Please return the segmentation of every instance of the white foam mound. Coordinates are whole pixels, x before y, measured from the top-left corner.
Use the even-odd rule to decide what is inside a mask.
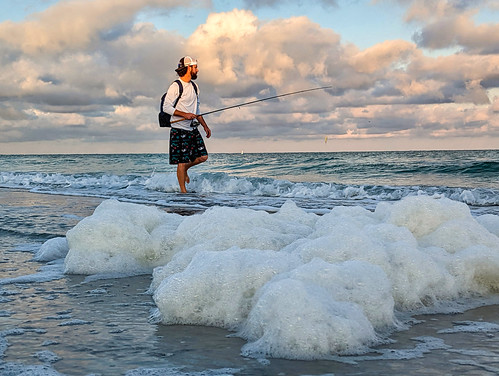
[[[494,215],[490,214],[486,214],[488,215],[483,215],[477,218],[478,222],[492,233],[499,237],[499,216]]]
[[[337,207],[323,216],[307,213],[289,201],[275,214],[255,210],[225,207],[210,208],[203,213],[187,217],[168,214],[151,207],[106,201],[67,234],[70,251],[65,260],[66,272],[90,274],[107,272],[154,271],[150,289],[158,308],[159,318],[166,324],[212,325],[229,329],[248,341],[242,351],[246,356],[300,359],[324,359],[336,354],[359,353],[382,340],[384,335],[398,327],[395,311],[444,308],[458,299],[499,292],[499,242],[496,216],[483,216],[475,220],[464,203],[418,195],[393,203],[381,203],[373,213],[360,207]]]
[[[51,261],[63,258],[68,254],[69,248],[66,237],[58,237],[49,240],[44,243],[37,252],[34,258],[35,260],[45,262]]]
[[[252,357],[276,357],[307,360],[326,358],[336,353],[348,354],[357,352],[365,348],[367,344],[375,343],[376,336],[373,327],[358,305],[345,301],[339,301],[332,299],[329,292],[317,286],[304,283],[298,280],[286,279],[265,286],[262,293],[239,335],[251,341],[243,347],[241,354]]]
[[[115,200],[107,200],[100,204],[95,210],[92,216],[85,218],[66,234],[69,250],[65,260],[65,273],[76,274],[125,273],[144,273],[151,272],[154,267],[168,262],[172,256],[170,247],[163,244],[163,237],[171,232],[181,222],[181,216],[174,214],[166,213],[154,207],[127,203],[122,203]]]
[[[282,253],[271,251],[241,249],[236,247],[225,251],[217,252],[201,251],[194,256],[185,270],[165,278],[155,292],[154,299],[162,314],[163,324],[198,324],[221,327],[234,330],[245,320],[252,305],[253,294],[274,276],[294,268],[300,264],[298,259]]]
[[[326,358],[334,353],[347,354],[357,353],[370,344],[374,344],[378,340],[375,330],[394,326],[394,302],[391,293],[391,285],[381,268],[360,261],[350,261],[333,265],[318,258],[310,262],[275,278],[267,284],[258,292],[253,309],[238,335],[252,342],[243,347],[243,354],[255,357],[269,356],[297,359],[315,359]]]

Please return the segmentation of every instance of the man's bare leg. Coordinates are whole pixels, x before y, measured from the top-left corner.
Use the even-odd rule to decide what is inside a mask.
[[[188,169],[196,165],[204,162],[208,159],[207,155],[196,158],[194,161],[186,163],[179,163],[177,166],[177,177],[179,184],[181,193],[187,193],[186,189],[185,184],[190,182],[190,179],[187,173]]]
[[[187,171],[186,167],[187,163],[179,163],[177,166],[177,177],[179,184],[181,193],[187,193],[186,186],[185,187],[186,181],[186,177]]]

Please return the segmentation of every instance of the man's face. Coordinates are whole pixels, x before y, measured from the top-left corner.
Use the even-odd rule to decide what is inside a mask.
[[[194,66],[190,66],[191,72],[191,79],[193,80],[197,79],[197,74],[199,71],[197,65],[192,65]]]

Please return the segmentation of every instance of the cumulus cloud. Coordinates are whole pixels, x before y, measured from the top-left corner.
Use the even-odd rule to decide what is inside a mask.
[[[457,46],[462,47],[470,52],[485,54],[494,54],[499,53],[499,24],[476,25],[472,18],[473,14],[464,14],[453,17],[445,17],[425,26],[421,31],[415,34],[414,38],[419,46],[434,49],[453,47]]]
[[[499,114],[499,96],[496,96],[493,101],[490,108],[491,112],[495,114]],[[496,117],[496,122],[498,122],[499,124],[499,119],[498,121]]]
[[[0,118],[6,120],[14,121],[19,120],[24,120],[28,118],[28,116],[24,113],[18,110],[12,106],[11,105],[7,106],[0,104]]]
[[[195,51],[213,84],[219,84],[223,82],[237,83],[237,86],[257,83],[267,86],[290,86],[302,83],[296,81],[308,77],[327,79],[329,60],[339,56],[341,52],[340,37],[334,31],[322,28],[305,17],[298,17],[261,23],[252,12],[244,10],[236,10],[229,12],[210,15],[205,24],[200,26],[187,41],[187,49]]]
[[[408,111],[407,106],[415,105],[460,103],[477,105],[488,104],[489,100],[483,83],[496,77],[497,57],[461,54],[435,58],[425,56],[414,43],[400,40],[386,41],[361,51],[354,46],[341,44],[341,37],[329,29],[325,29],[304,17],[260,22],[251,11],[237,10],[230,12],[211,15],[205,24],[200,26],[187,43],[188,50],[197,51],[205,82],[213,86],[222,99],[217,105],[232,105],[238,93],[257,93],[256,88],[268,93],[281,92],[313,85],[333,84],[334,88],[327,95],[316,93],[312,96],[288,98],[284,101],[267,103],[254,111],[238,111],[241,121],[237,123],[237,131],[231,129],[229,123],[221,136],[241,133],[244,123],[251,120],[261,125],[244,131],[245,137],[276,136],[285,131],[287,135],[321,132],[359,134],[406,132],[411,129],[422,130],[415,125],[425,123],[419,114],[431,115],[431,111]],[[383,117],[378,110],[377,128],[372,127],[372,121],[364,117],[359,111],[344,110],[352,107],[364,109],[373,105],[383,105],[390,110]],[[285,125],[279,126],[274,119],[285,119]],[[460,122],[455,112],[449,119]],[[231,113],[230,124],[238,122]],[[432,127],[438,127],[437,122],[431,119]],[[225,123],[221,116],[216,120]],[[390,116],[398,120],[390,120]]]
[[[296,4],[301,5],[305,4],[300,0],[243,0],[244,5],[248,8],[253,9],[261,7],[271,7],[284,6],[295,3]],[[338,0],[321,0],[316,3],[319,3],[325,7],[334,7],[338,5]]]
[[[155,138],[155,132],[136,131],[151,123],[151,118],[142,116],[146,111],[150,113],[154,95],[159,96],[165,85],[162,81],[165,65],[173,66],[181,52],[182,41],[176,34],[156,29],[152,24],[139,24],[131,22],[137,12],[147,6],[171,7],[181,3],[174,1],[123,1],[105,0],[101,1],[74,1],[62,2],[24,22],[19,23],[5,22],[0,25],[0,58],[3,68],[0,72],[0,96],[8,103],[0,108],[0,117],[6,120],[1,126],[16,132],[1,132],[0,141],[7,142],[69,138],[98,141],[129,139],[133,135],[137,140]],[[131,112],[126,120],[114,110],[119,107],[140,108],[142,112]],[[126,124],[127,131],[114,131],[113,127],[120,124]],[[157,46],[167,46],[173,56],[165,56],[165,50]],[[144,97],[148,103],[144,107]]]
[[[33,54],[52,53],[72,51],[79,51],[83,49],[90,48],[98,41],[116,39],[123,35],[127,34],[133,25],[134,18],[139,11],[148,6],[153,7],[172,8],[180,6],[187,6],[193,1],[167,0],[72,0],[68,1],[62,1],[42,12],[33,15],[26,21],[19,23],[8,21],[0,24],[0,38],[5,44],[21,49],[24,53]]]
[[[353,56],[351,60],[352,65],[357,71],[367,73],[373,73],[378,70],[384,68],[393,68],[392,64],[402,64],[409,61],[409,59],[416,49],[416,46],[412,43],[395,39],[394,41],[387,41],[374,46],[358,53]]]
[[[262,21],[251,10],[235,9],[229,12],[213,13],[187,38],[149,23],[137,23],[137,14],[145,9],[155,8],[165,10],[186,5],[200,6],[200,2],[189,2],[154,0],[74,0],[61,2],[23,22],[0,22],[0,143],[35,141],[75,140],[83,144],[100,142],[129,143],[155,140],[166,133],[156,125],[160,96],[175,77],[173,69],[182,55],[192,55],[199,60],[202,112],[288,92],[331,84],[331,89],[269,101],[207,116],[217,139],[280,139],[299,141],[331,135],[340,139],[428,136],[436,138],[451,135],[475,137],[498,133],[498,99],[490,92],[499,87],[499,54],[495,51],[498,24],[476,25],[472,17],[478,6],[492,6],[492,1],[427,1],[397,0],[407,8],[406,20],[421,26],[417,41],[389,40],[361,49],[350,43],[344,43],[340,34],[303,16]],[[427,56],[422,48],[442,48],[457,44],[463,48],[462,52],[439,57]],[[278,6],[276,1],[261,1],[253,6]],[[342,6],[334,1],[324,1],[325,5]]]
[[[398,0],[403,4],[408,6],[405,18],[407,22],[413,22],[421,25],[421,29],[414,34],[414,39],[420,47],[435,49],[458,47],[470,52],[482,54],[499,54],[499,24],[476,24],[474,18],[479,11],[495,10],[499,9],[496,1],[492,0]]]

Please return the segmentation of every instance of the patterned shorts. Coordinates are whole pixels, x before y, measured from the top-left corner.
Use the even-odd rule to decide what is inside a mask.
[[[203,139],[197,128],[195,128],[191,131],[187,131],[182,129],[178,129],[172,127],[170,131],[170,139],[169,162],[171,164],[175,164],[193,162],[197,157],[208,155]]]

